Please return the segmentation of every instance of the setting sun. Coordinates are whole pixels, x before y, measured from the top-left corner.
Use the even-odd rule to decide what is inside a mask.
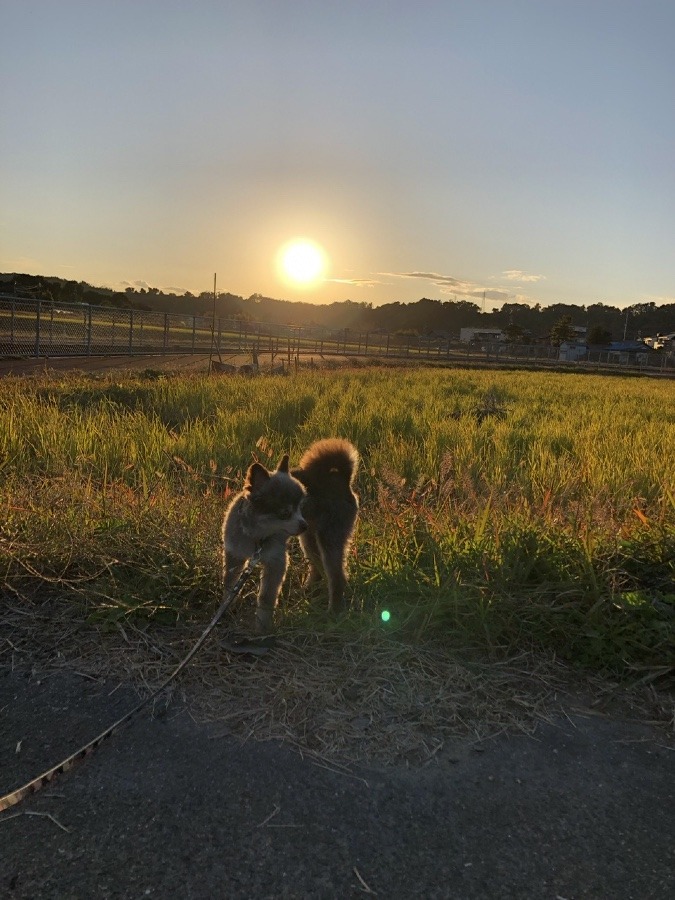
[[[281,273],[286,280],[296,285],[310,286],[317,283],[322,277],[326,268],[326,258],[323,249],[315,242],[305,239],[294,239],[280,249],[278,260]]]

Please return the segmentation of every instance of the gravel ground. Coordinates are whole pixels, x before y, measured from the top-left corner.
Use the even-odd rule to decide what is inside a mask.
[[[504,736],[477,745],[463,740],[447,748],[424,768],[365,766],[343,771],[322,766],[275,742],[238,742],[219,725],[197,725],[183,706],[173,705],[161,716],[143,712],[78,767],[17,807],[0,814],[0,897],[14,898],[344,898],[370,895],[382,898],[613,898],[671,898],[674,894],[675,756],[663,732],[645,725],[577,713],[540,727],[534,737]],[[10,791],[70,753],[125,712],[138,698],[131,688],[110,686],[66,671],[50,676],[0,670],[0,794]]]

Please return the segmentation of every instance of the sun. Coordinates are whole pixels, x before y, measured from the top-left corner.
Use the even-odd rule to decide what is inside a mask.
[[[326,268],[326,255],[322,248],[314,241],[303,238],[298,238],[290,241],[281,248],[278,255],[278,266],[283,277],[289,282],[297,286],[312,286],[322,279]]]

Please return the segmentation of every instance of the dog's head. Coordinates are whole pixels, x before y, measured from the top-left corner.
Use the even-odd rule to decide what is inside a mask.
[[[307,525],[299,508],[305,496],[305,490],[301,483],[289,473],[289,456],[284,454],[276,470],[270,471],[258,462],[252,464],[248,470],[244,487],[244,493],[250,503],[256,522],[256,532],[262,537],[280,533],[294,536],[305,532]]]

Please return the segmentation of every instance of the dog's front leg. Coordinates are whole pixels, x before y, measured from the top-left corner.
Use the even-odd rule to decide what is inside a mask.
[[[238,579],[246,564],[246,559],[242,559],[225,549],[223,555],[223,600],[225,600]]]
[[[260,634],[267,634],[272,628],[274,611],[284,579],[288,563],[288,556],[286,550],[286,538],[275,540],[270,538],[261,556],[262,570],[260,588],[257,601],[256,618],[256,631]]]

